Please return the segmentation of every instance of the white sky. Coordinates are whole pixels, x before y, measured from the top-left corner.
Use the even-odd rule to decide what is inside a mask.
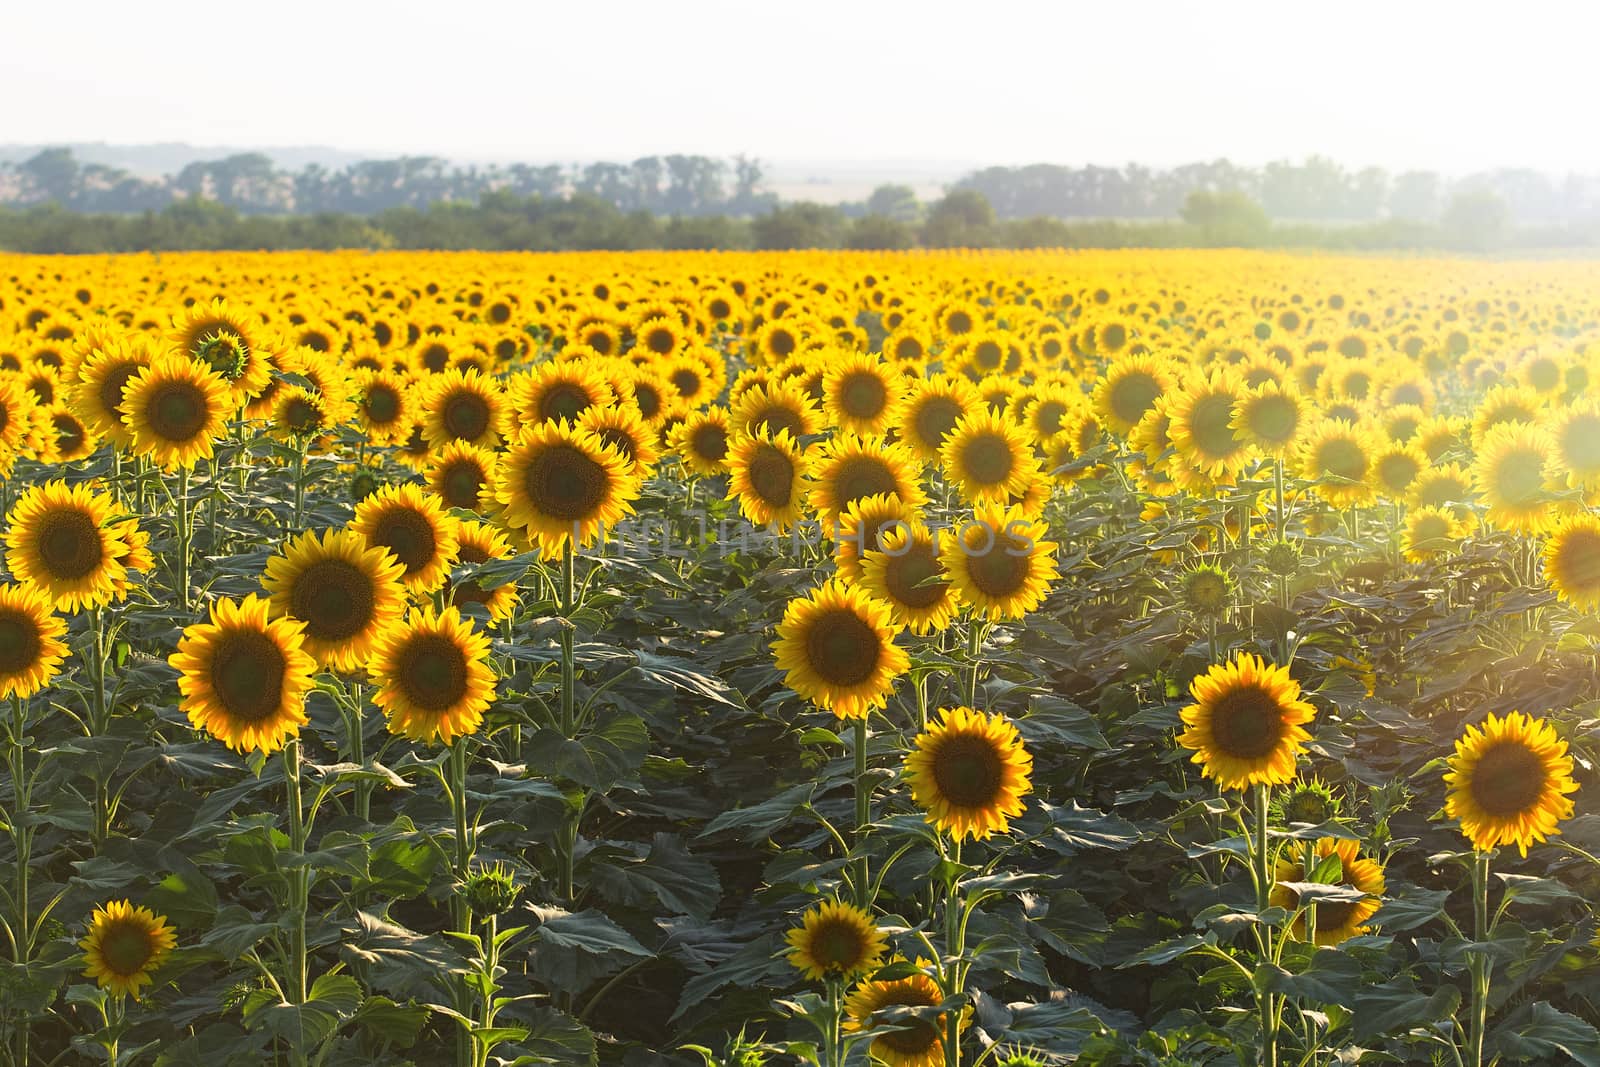
[[[753,154],[767,161],[1170,164],[1225,156],[1244,164],[1323,153],[1345,164],[1464,171],[1499,165],[1600,171],[1594,41],[1600,18],[1578,3],[1308,2],[924,0],[556,0],[552,2],[289,0],[255,3],[13,0],[0,17],[0,142],[154,142],[262,146],[322,145],[377,154],[428,153],[460,158],[551,160],[629,159],[651,153]]]

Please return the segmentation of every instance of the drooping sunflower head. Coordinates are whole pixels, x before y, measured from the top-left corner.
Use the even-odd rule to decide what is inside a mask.
[[[176,945],[176,934],[165,918],[144,907],[135,907],[129,899],[109,902],[95,909],[85,938],[77,943],[85,955],[84,976],[96,979],[99,986],[117,997],[128,996],[138,999],[143,987],[152,984],[152,975]]]
[[[1056,543],[1047,541],[1047,526],[1015,506],[987,505],[977,508],[970,519],[957,528],[940,533],[939,556],[960,599],[974,611],[992,620],[1019,619],[1040,605],[1058,573],[1055,557]]]
[[[938,554],[937,539],[920,521],[912,521],[907,528],[889,528],[878,539],[879,549],[867,551],[861,559],[860,585],[872,595],[889,606],[895,620],[920,635],[945,630],[960,607],[959,595],[948,580]]]
[[[1274,883],[1268,903],[1292,913],[1301,907],[1301,893],[1289,885],[1315,881],[1364,894],[1350,899],[1328,900],[1309,905],[1306,914],[1298,915],[1291,928],[1292,935],[1301,940],[1306,939],[1309,926],[1313,943],[1320,946],[1332,946],[1370,931],[1365,924],[1379,909],[1386,882],[1382,869],[1375,861],[1359,856],[1359,842],[1346,839],[1321,838],[1314,845],[1313,854],[1317,862],[1313,871],[1308,873],[1304,859],[1280,859],[1276,866]]]
[[[958,840],[965,837],[982,838],[1009,830],[1009,820],[1023,812],[1023,797],[1031,791],[1032,757],[1025,750],[1018,730],[1002,716],[960,707],[944,711],[940,719],[915,739],[915,749],[906,759],[905,772],[915,802],[925,811],[927,822]]]
[[[401,617],[406,603],[403,567],[388,549],[369,545],[361,533],[346,529],[302,533],[268,561],[262,580],[273,615],[290,617],[303,623],[303,648],[322,665],[347,672],[361,668],[382,631]]]
[[[1191,761],[1200,765],[1203,776],[1213,778],[1222,789],[1242,789],[1256,784],[1279,785],[1294,779],[1296,759],[1311,735],[1302,727],[1313,719],[1316,710],[1300,698],[1300,688],[1286,668],[1268,664],[1259,657],[1241,652],[1231,663],[1217,664],[1195,679],[1190,690],[1195,703],[1181,710],[1181,718],[1187,728],[1178,743],[1195,751]]]
[[[428,487],[450,508],[484,513],[492,509],[499,462],[499,455],[490,449],[463,441],[455,441],[446,445],[435,455],[427,476]]]
[[[860,589],[835,580],[789,603],[777,631],[779,639],[772,645],[777,667],[785,672],[785,683],[799,695],[841,718],[865,718],[873,708],[884,708],[895,679],[909,667],[909,655],[893,642],[898,628],[888,607]]]
[[[220,598],[212,604],[209,622],[189,625],[168,662],[179,672],[180,705],[195,728],[206,731],[234,750],[271,752],[280,749],[308,720],[303,706],[317,663],[303,647],[304,623],[291,618],[269,618],[269,600],[252,595],[241,601]]]
[[[127,543],[118,538],[110,521],[120,510],[111,497],[83,484],[68,487],[64,482],[55,481],[32,486],[16,501],[8,518],[6,540],[8,569],[17,580],[35,584],[49,596],[56,610],[72,613],[84,608],[99,608],[115,600],[118,583],[126,580]]]
[[[786,431],[773,434],[763,431],[753,434],[741,434],[733,437],[729,446],[728,465],[730,473],[728,497],[738,501],[742,514],[752,523],[784,532],[802,516],[804,502],[810,491],[810,457]]]
[[[595,435],[565,421],[541,423],[527,429],[501,462],[494,496],[504,507],[502,522],[523,532],[549,558],[558,557],[569,542],[576,548],[591,544],[604,530],[629,514],[640,489],[640,477],[619,451]]]
[[[887,946],[886,938],[867,912],[851,904],[829,900],[806,912],[800,926],[787,931],[786,940],[790,946],[788,957],[791,964],[811,980],[850,979],[879,969]]]
[[[386,713],[389,731],[424,743],[436,738],[445,744],[477,730],[495,695],[495,678],[488,662],[490,641],[451,605],[439,611],[431,607],[411,610],[405,621],[383,631],[367,667],[378,688],[372,700]]]
[[[428,593],[441,587],[457,552],[456,520],[447,513],[438,497],[412,484],[386,486],[357,505],[349,527],[364,538],[369,545],[385,549],[394,555],[404,569],[403,582],[409,592]]]
[[[694,473],[703,476],[712,476],[727,472],[730,447],[730,426],[727,410],[720,407],[712,407],[701,411],[692,412],[672,430],[668,443],[683,463]]]
[[[1572,816],[1575,807],[1569,795],[1579,788],[1572,776],[1573,762],[1566,745],[1548,722],[1515,711],[1503,718],[1490,713],[1480,725],[1469,725],[1446,763],[1446,815],[1459,821],[1463,833],[1477,850],[1488,851],[1500,845],[1516,844],[1524,857],[1529,847],[1559,833],[1559,822]]]
[[[57,673],[68,652],[63,637],[66,631],[65,623],[53,611],[51,599],[45,591],[33,584],[0,584],[0,699],[14,697],[26,699],[43,689]]]
[[[123,394],[122,418],[131,436],[134,454],[147,456],[168,471],[193,466],[198,460],[211,458],[215,440],[225,432],[227,420],[234,407],[226,382],[203,365],[180,357],[167,356],[155,360],[128,381]]]
[[[852,434],[834,436],[820,447],[814,464],[810,503],[828,529],[833,529],[840,516],[853,502],[874,494],[895,495],[909,508],[921,508],[927,501],[919,480],[919,463],[903,445],[889,443],[881,437],[858,437]]]
[[[905,978],[883,981],[866,980],[859,983],[845,1001],[845,1029],[852,1032],[883,1026],[893,1028],[872,1040],[870,1055],[889,1067],[941,1067],[945,1062],[943,1040],[946,1030],[946,1015],[934,1011],[945,999],[932,975],[920,971]]]

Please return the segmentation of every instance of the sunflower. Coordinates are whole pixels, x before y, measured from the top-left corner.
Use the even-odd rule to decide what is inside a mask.
[[[889,443],[880,437],[863,438],[847,433],[832,438],[819,447],[813,466],[814,481],[808,500],[829,531],[833,529],[839,517],[854,501],[876,494],[894,494],[909,508],[921,508],[927,501],[918,479],[920,465],[908,449],[901,445]]]
[[[802,505],[810,490],[810,458],[786,431],[773,434],[763,431],[750,435],[740,435],[733,438],[729,447],[728,464],[730,475],[727,493],[729,499],[737,499],[744,518],[757,526],[774,528],[782,534],[804,514]]]
[[[751,434],[763,432],[774,434],[784,431],[797,440],[818,432],[821,427],[821,414],[798,382],[758,384],[744,390],[732,404],[730,422],[739,432]]]
[[[44,422],[43,446],[38,454],[41,461],[56,465],[74,463],[91,455],[99,445],[98,439],[66,403],[59,401],[36,413]]]
[[[671,431],[668,444],[691,471],[702,476],[718,475],[728,471],[728,459],[730,451],[728,412],[719,406],[693,412]]]
[[[515,582],[509,582],[487,589],[474,579],[447,582],[446,590],[451,604],[462,607],[470,603],[482,604],[491,620],[498,622],[510,617],[517,604],[518,596]],[[508,540],[500,530],[483,522],[463,520],[458,529],[459,561],[465,564],[482,564],[492,560],[509,559],[515,554]]]
[[[920,970],[908,977],[886,981],[864,981],[859,983],[846,999],[844,1029],[852,1032],[893,1025],[895,1029],[874,1038],[870,1047],[870,1057],[890,1067],[943,1067],[945,1060],[943,1039],[946,1029],[945,1014],[916,1014],[896,1019],[893,1023],[873,1018],[877,1013],[894,1008],[930,1009],[938,1007],[945,999],[938,985],[930,975]],[[919,961],[919,966],[926,967],[928,961]]]
[[[620,452],[595,435],[562,421],[541,423],[526,430],[501,463],[496,486],[496,498],[505,508],[502,520],[507,527],[525,531],[530,541],[535,541],[546,558],[556,558],[570,542],[575,549],[593,543],[605,529],[633,512],[632,502],[640,492],[640,478]]]
[[[1181,718],[1187,728],[1178,742],[1196,752],[1190,761],[1201,765],[1202,776],[1214,779],[1222,789],[1242,789],[1256,784],[1279,785],[1294,780],[1296,759],[1310,736],[1302,726],[1315,716],[1315,708],[1300,699],[1300,688],[1286,668],[1268,664],[1259,657],[1241,652],[1232,663],[1215,665],[1192,682],[1191,693],[1196,703],[1182,709]]]
[[[36,405],[31,396],[12,379],[0,372],[0,457],[14,453],[22,447],[32,417],[31,412]]]
[[[1533,389],[1499,384],[1487,390],[1478,402],[1471,424],[1471,440],[1478,449],[1484,449],[1489,434],[1500,427],[1516,424],[1531,426],[1537,423],[1544,408],[1544,401]]]
[[[1469,447],[1468,441],[1469,423],[1463,416],[1432,416],[1419,423],[1414,441],[1428,456],[1430,463],[1437,465],[1443,463],[1454,454],[1467,454]]]
[[[8,518],[9,526],[6,537],[8,569],[18,581],[34,583],[49,596],[56,610],[72,613],[84,608],[98,608],[115,600],[118,583],[126,581],[126,558],[130,549],[108,522],[120,509],[111,497],[82,484],[69,487],[63,482],[55,481],[30,487],[16,502]]]
[[[115,448],[131,448],[134,437],[123,420],[125,387],[156,358],[148,344],[142,339],[132,339],[117,341],[95,351],[80,365],[79,376],[71,391],[71,406],[90,429],[106,438]],[[0,439],[4,439],[4,428],[0,426]]]
[[[895,421],[902,399],[904,378],[882,363],[875,355],[854,352],[829,361],[823,378],[824,410],[838,428],[861,435],[882,433]]]
[[[1564,476],[1568,486],[1594,491],[1600,488],[1600,400],[1586,399],[1572,405],[1553,421],[1550,434],[1555,453],[1555,471]]]
[[[177,351],[188,357],[197,357],[206,341],[220,337],[231,338],[245,348],[252,348],[261,322],[258,317],[230,308],[223,299],[217,298],[208,304],[196,302],[172,317],[170,330],[165,337]]]
[[[851,904],[827,901],[805,912],[801,926],[787,931],[786,940],[790,946],[788,957],[791,964],[811,980],[850,979],[879,969],[887,946],[886,939],[867,912]]]
[[[1028,518],[1018,506],[986,505],[976,509],[971,519],[960,527],[941,533],[938,554],[961,601],[990,620],[1020,619],[1042,602],[1058,572],[1054,556],[1057,545],[1044,539],[1048,532],[1045,523]]]
[[[224,380],[198,363],[171,356],[156,360],[128,381],[123,394],[123,420],[131,435],[134,454],[148,457],[168,471],[192,466],[201,459],[211,459],[215,439],[225,432],[228,415],[235,408]]]
[[[603,443],[618,452],[625,461],[627,470],[643,479],[649,477],[660,457],[657,432],[630,406],[619,405],[604,409],[590,409],[577,419],[578,429],[595,435]]]
[[[1301,447],[1300,468],[1302,476],[1313,483],[1312,490],[1334,508],[1342,508],[1368,504],[1374,497],[1372,447],[1372,437],[1365,428],[1328,418],[1308,434]]]
[[[1234,410],[1246,393],[1229,371],[1219,370],[1181,390],[1164,396],[1160,402],[1161,408],[1170,420],[1168,435],[1179,456],[1172,469],[1174,477],[1186,487],[1200,482],[1224,480],[1239,472],[1249,460],[1252,450],[1250,443],[1233,428]]]
[[[1424,506],[1410,509],[1406,517],[1406,522],[1401,541],[1402,550],[1406,559],[1414,563],[1426,563],[1441,559],[1455,551],[1470,529],[1469,524],[1452,512],[1443,508]]]
[[[434,457],[427,473],[428,486],[448,507],[483,513],[492,506],[500,456],[490,449],[463,441],[454,441],[444,446]]]
[[[586,410],[596,407],[605,408],[616,402],[613,390],[603,375],[584,361],[573,361],[546,363],[519,378],[512,388],[512,407],[525,427],[529,427],[557,420],[574,420]]]
[[[1111,363],[1093,392],[1091,402],[1102,423],[1115,434],[1125,437],[1174,385],[1174,377],[1169,360],[1149,355],[1125,355]]]
[[[1211,563],[1200,563],[1184,573],[1179,582],[1180,599],[1184,606],[1197,616],[1206,618],[1219,616],[1224,613],[1234,594],[1234,583],[1226,571]]]
[[[1230,425],[1235,434],[1266,455],[1281,457],[1293,451],[1299,441],[1308,421],[1305,401],[1294,386],[1268,382],[1246,392],[1236,401]]]
[[[916,517],[915,511],[904,506],[896,496],[876,494],[853,502],[840,518],[835,536],[835,559],[840,577],[851,583],[857,582],[861,576],[860,561],[864,553],[881,548],[880,539],[885,533],[897,529],[905,529]]]
[[[889,606],[896,622],[920,635],[942,631],[947,627],[960,606],[960,596],[948,580],[938,555],[937,539],[921,522],[913,520],[906,528],[892,527],[880,534],[878,549],[865,552],[860,563],[860,586],[870,594]]]
[[[144,907],[135,907],[130,900],[120,900],[95,908],[87,934],[77,945],[86,953],[84,976],[96,979],[99,986],[117,997],[130,996],[138,1000],[142,987],[152,983],[152,975],[176,945],[176,934],[165,918]]]
[[[905,772],[915,803],[925,810],[927,823],[959,840],[965,837],[982,838],[1009,830],[1009,820],[1023,812],[1023,797],[1031,791],[1032,758],[1024,748],[1019,732],[1004,716],[960,707],[943,711],[939,720],[915,738],[915,749],[906,759]]]
[[[257,750],[270,753],[282,747],[308,721],[304,708],[307,691],[312,687],[317,662],[303,647],[304,622],[288,618],[269,618],[269,600],[251,595],[240,601],[220,598],[212,603],[209,623],[195,623],[186,628],[176,650],[167,660],[179,673],[180,706],[196,729],[203,729],[236,751]]]
[[[1581,515],[1568,518],[1552,533],[1543,551],[1544,577],[1561,599],[1581,610],[1592,610],[1600,606],[1600,519],[1592,515]]]
[[[1358,890],[1367,895],[1358,900],[1321,902],[1309,907],[1314,943],[1320,946],[1334,946],[1350,938],[1370,932],[1365,922],[1378,912],[1386,883],[1382,869],[1376,861],[1358,856],[1358,843],[1354,840],[1323,838],[1317,841],[1313,850],[1319,866],[1330,857],[1337,857],[1339,872],[1328,884]],[[1280,859],[1275,866],[1275,881],[1269,897],[1269,905],[1294,913],[1300,906],[1300,894],[1285,883],[1302,883],[1312,880],[1305,868],[1303,860]],[[1305,940],[1308,916],[1301,914],[1290,929],[1294,937]]]
[[[1552,488],[1554,451],[1548,435],[1531,425],[1515,423],[1495,426],[1483,438],[1473,472],[1477,486],[1488,506],[1487,518],[1490,523],[1515,532],[1536,533],[1546,526],[1552,514],[1548,490]]]
[[[941,449],[941,465],[946,477],[957,486],[963,501],[969,504],[1001,502],[1025,490],[1038,468],[1024,430],[1008,419],[982,408],[960,419]]]
[[[349,525],[370,545],[390,551],[404,568],[403,583],[409,592],[421,594],[437,590],[443,583],[457,552],[456,520],[446,513],[438,497],[414,485],[385,486],[358,504]]]
[[[1488,851],[1500,845],[1516,844],[1524,857],[1531,845],[1559,833],[1558,822],[1573,815],[1574,803],[1568,796],[1579,788],[1572,777],[1573,761],[1550,723],[1515,711],[1502,719],[1491,713],[1480,725],[1470,725],[1456,743],[1454,755],[1447,759],[1445,813],[1460,822],[1461,830],[1477,850]]]
[[[710,361],[695,350],[690,350],[673,359],[660,368],[669,385],[676,395],[673,402],[690,407],[696,407],[714,397],[720,388],[715,382]]]
[[[882,342],[881,351],[885,359],[891,362],[906,363],[916,366],[923,366],[927,361],[929,346],[927,337],[921,329],[907,325],[902,325],[886,336]]]
[[[392,626],[381,634],[367,668],[379,688],[372,699],[386,714],[390,731],[424,743],[436,737],[448,746],[456,737],[476,732],[495,696],[495,678],[488,661],[490,641],[451,605],[441,611],[430,607],[411,610],[404,623]]]
[[[61,639],[66,631],[65,623],[53,612],[50,598],[43,590],[31,584],[0,584],[0,698],[14,697],[25,699],[40,691],[57,673],[68,652],[67,646]]]
[[[983,403],[976,387],[965,377],[950,375],[938,375],[913,382],[899,414],[897,432],[900,439],[926,462],[938,462],[943,445],[962,417],[980,408]]]
[[[406,604],[403,567],[387,549],[369,546],[362,535],[352,530],[327,530],[322,533],[304,532],[267,561],[262,580],[273,616],[288,616],[304,623],[302,646],[323,666],[354,672],[364,664],[381,632],[401,617]]]
[[[893,642],[897,629],[888,606],[835,579],[788,604],[773,647],[777,667],[785,672],[785,684],[802,697],[842,718],[866,718],[874,708],[884,708],[895,679],[909,668],[909,655]]]
[[[504,398],[498,383],[475,370],[466,372],[453,368],[427,381],[421,403],[424,434],[435,448],[441,448],[453,442],[462,442],[488,449],[494,449],[500,442],[504,415]]]
[[[1413,484],[1407,503],[1412,507],[1448,507],[1459,519],[1466,521],[1473,517],[1472,505],[1478,498],[1470,474],[1458,464],[1447,464],[1433,468],[1421,474]]]
[[[1402,502],[1407,498],[1414,483],[1428,466],[1426,455],[1413,444],[1392,442],[1378,450],[1373,459],[1371,471],[1375,487],[1385,499],[1395,502]]]
[[[667,316],[657,316],[640,323],[634,330],[635,351],[645,353],[653,360],[667,360],[684,348],[688,342],[685,330],[681,323]]]
[[[623,373],[614,389],[620,397],[631,400],[643,420],[653,428],[658,427],[669,413],[674,402],[669,400],[669,394],[675,394],[675,390],[657,370],[647,367],[630,367]]]
[[[332,427],[327,409],[319,393],[299,386],[289,386],[275,391],[271,407],[269,433],[274,439],[287,442],[307,442],[329,431]]]

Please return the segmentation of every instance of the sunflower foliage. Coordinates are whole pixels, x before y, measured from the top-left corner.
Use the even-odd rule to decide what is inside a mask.
[[[180,255],[151,259],[4,257],[0,274],[0,923],[0,1063],[863,1065],[1600,1063],[1600,815],[1592,808],[1600,733],[1600,444],[1594,267],[1584,264],[1353,260],[1233,253],[1041,253]]]

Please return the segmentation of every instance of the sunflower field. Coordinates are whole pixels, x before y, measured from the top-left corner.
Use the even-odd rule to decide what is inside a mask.
[[[1600,1063],[1600,780],[1600,264],[1202,252],[220,254],[0,259],[0,1065],[582,1065],[942,1067]]]

